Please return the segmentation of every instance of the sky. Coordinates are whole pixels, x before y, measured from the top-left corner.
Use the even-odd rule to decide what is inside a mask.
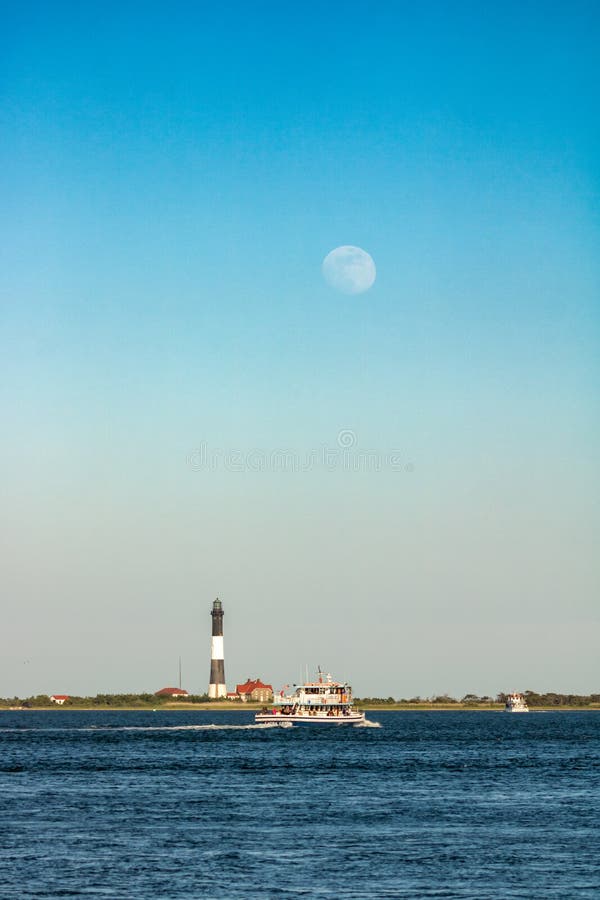
[[[352,682],[358,695],[408,697],[531,689],[587,693],[600,690],[599,623],[600,137],[598,123],[600,9],[594,2],[318,3],[59,3],[3,3],[0,44],[1,336],[0,389],[2,424],[0,695],[153,691],[177,683],[180,656],[185,689],[201,694],[208,684],[211,603],[219,595],[225,609],[225,665],[228,687],[257,675],[279,688],[318,666]],[[350,296],[334,291],[321,275],[322,259],[342,244],[361,247],[373,257],[378,277],[370,291]]]

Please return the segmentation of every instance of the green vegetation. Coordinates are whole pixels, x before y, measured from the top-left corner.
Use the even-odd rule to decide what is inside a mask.
[[[179,706],[192,706],[211,702],[206,694],[183,697],[157,696],[151,693],[139,694],[99,694],[94,697],[71,696],[61,705],[54,704],[48,695],[38,695],[25,698],[0,698],[0,708],[21,707],[36,709],[46,708],[109,709],[157,709],[162,707]]]
[[[479,697],[469,693],[459,700],[445,694],[424,698],[417,696],[409,699],[405,698],[396,699],[392,697],[383,698],[371,697],[356,699],[356,704],[360,706],[377,707],[394,706],[426,708],[431,707],[463,707],[467,706],[484,707],[497,706],[499,702],[487,696]]]
[[[193,707],[211,707],[215,709],[253,709],[263,705],[229,700],[211,700],[206,694],[183,697],[157,696],[151,693],[134,694],[99,694],[94,697],[69,696],[63,705],[54,704],[48,695],[39,695],[22,698],[0,698],[0,709],[20,708],[41,709],[183,709]],[[361,708],[378,709],[503,709],[507,696],[501,692],[495,698],[469,693],[458,699],[445,694],[424,698],[418,696],[408,699],[404,698],[396,699],[390,696],[386,698],[373,697],[355,698],[356,705]],[[571,709],[600,708],[600,694],[583,695],[535,692],[528,690],[523,693],[529,708],[556,708]]]
[[[541,694],[528,690],[523,692],[526,702],[530,708],[541,707],[587,707],[600,705],[600,694],[597,693],[588,695],[562,694],[551,692]],[[504,703],[506,698],[505,694],[498,694],[498,701]]]
[[[405,698],[396,699],[392,697],[382,698],[375,697],[357,698],[355,702],[359,707],[378,708],[415,708],[419,709],[448,708],[499,709],[504,707],[507,695],[503,693],[498,694],[495,698],[485,695],[481,696],[469,693],[458,699],[445,694],[424,698],[417,696],[409,699]],[[529,708],[600,708],[600,694],[581,695],[553,693],[555,692],[539,693],[527,690],[523,693]]]

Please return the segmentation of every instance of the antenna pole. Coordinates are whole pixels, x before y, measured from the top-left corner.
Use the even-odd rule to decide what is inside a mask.
[[[181,655],[179,658],[179,687],[180,691],[182,687],[182,674],[181,659]]]

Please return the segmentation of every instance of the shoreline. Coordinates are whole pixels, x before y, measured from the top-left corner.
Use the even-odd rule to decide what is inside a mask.
[[[146,706],[113,706],[109,705],[81,706],[74,705],[64,706],[57,705],[40,707],[0,707],[0,712],[63,712],[67,711],[92,712],[193,712],[227,711],[237,713],[257,711],[272,704],[253,703],[235,704],[231,702],[213,702],[194,704],[162,704],[156,707]],[[504,706],[500,704],[489,705],[433,704],[393,704],[358,704],[357,708],[366,712],[382,712],[393,711],[416,712],[504,712]],[[560,705],[562,706],[540,706],[530,707],[529,712],[581,712],[585,711],[600,712],[600,705],[580,706]]]

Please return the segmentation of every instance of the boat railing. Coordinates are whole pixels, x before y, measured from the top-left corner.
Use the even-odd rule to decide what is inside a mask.
[[[338,704],[351,702],[351,694],[347,691],[343,693],[323,693],[317,694],[306,692],[302,690],[297,695],[302,702],[316,705],[331,704],[333,705]]]

